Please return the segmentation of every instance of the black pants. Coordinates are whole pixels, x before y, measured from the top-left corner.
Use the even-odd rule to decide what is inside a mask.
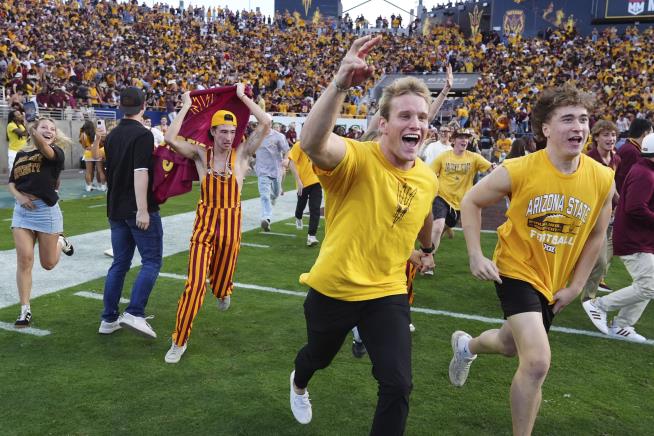
[[[309,204],[309,215],[310,217],[309,222],[308,235],[315,236],[319,225],[320,215],[320,210],[322,199],[322,191],[320,183],[316,183],[302,188],[302,194],[298,196],[295,214],[296,219],[301,219],[308,200]]]
[[[372,372],[378,383],[378,401],[370,435],[403,435],[409,410],[409,396],[412,389],[411,360],[411,339],[408,326],[410,321],[408,300],[406,294],[396,295],[372,300],[357,302],[349,302],[333,299],[311,289],[308,294],[304,304],[308,342],[299,352],[295,360],[295,385],[304,389],[315,372],[328,366],[341,347],[345,338],[353,327],[357,326],[373,365]]]

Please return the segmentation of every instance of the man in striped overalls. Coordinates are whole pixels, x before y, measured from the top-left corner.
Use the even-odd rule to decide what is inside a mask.
[[[172,336],[172,345],[165,357],[166,363],[177,363],[185,352],[193,321],[202,304],[206,290],[206,281],[208,277],[214,294],[218,299],[218,308],[225,311],[229,307],[233,284],[233,279],[241,238],[241,211],[240,194],[244,177],[248,169],[248,158],[254,154],[271,127],[271,117],[245,95],[243,84],[237,84],[237,96],[257,119],[258,126],[245,143],[233,150],[237,124],[236,116],[231,111],[219,110],[212,116],[210,134],[213,139],[213,147],[206,149],[200,145],[190,143],[177,136],[183,121],[192,104],[189,92],[183,94],[183,106],[166,133],[166,142],[180,154],[195,161],[201,183],[201,195],[198,203],[189,252],[188,274],[183,293],[179,299],[175,327]]]

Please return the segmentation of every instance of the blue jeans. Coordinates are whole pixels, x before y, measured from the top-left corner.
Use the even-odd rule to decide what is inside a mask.
[[[163,232],[161,219],[158,212],[150,213],[150,223],[147,230],[141,230],[137,228],[135,218],[123,220],[115,220],[109,219],[112,246],[114,257],[106,278],[104,290],[104,310],[102,314],[102,319],[107,322],[115,322],[119,315],[118,305],[122,293],[125,277],[130,268],[135,249],[137,247],[142,259],[142,267],[132,287],[130,302],[125,311],[135,316],[144,317],[146,305],[159,273],[162,264],[163,242]]]
[[[270,220],[272,217],[272,202],[280,195],[280,186],[279,179],[267,176],[258,176],[258,188],[260,196],[262,208],[261,214],[261,218]]]

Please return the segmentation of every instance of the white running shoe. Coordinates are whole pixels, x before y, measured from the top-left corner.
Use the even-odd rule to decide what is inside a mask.
[[[319,240],[315,237],[317,236],[309,235],[308,234],[307,241],[307,246],[311,247],[319,244]]]
[[[464,347],[465,343],[470,341],[473,338],[468,334],[462,331],[456,331],[452,334],[451,343],[453,354],[449,367],[449,378],[451,383],[455,386],[463,386],[467,379],[472,362],[476,359],[477,355],[470,357],[465,357]]]
[[[592,300],[587,300],[582,303],[583,308],[592,322],[598,330],[605,334],[609,334],[609,331],[607,323],[607,313],[596,305],[596,299],[590,299]]]
[[[175,364],[179,362],[187,347],[186,341],[183,346],[178,346],[173,342],[170,349],[168,351],[165,356],[165,362],[171,364]]]
[[[647,341],[645,337],[641,335],[636,332],[633,326],[621,327],[616,327],[610,326],[608,334],[610,336],[625,340],[639,343],[643,343]]]
[[[231,297],[232,296],[228,295],[227,296],[221,299],[221,298],[218,299],[217,304],[219,310],[224,311],[228,310],[231,304]]]
[[[93,186],[87,184],[85,187],[85,191],[87,192],[91,192],[93,190]]]
[[[302,395],[295,393],[294,386],[294,379],[295,371],[292,371],[290,375],[290,404],[293,415],[298,422],[302,424],[308,424],[312,418],[312,407],[310,402],[308,390]]]
[[[113,322],[109,322],[102,320],[100,326],[98,330],[98,333],[106,335],[111,334],[116,331],[121,329],[120,325],[119,320],[117,320]]]
[[[421,275],[426,276],[434,276],[434,269],[427,269],[423,271],[422,270]]]
[[[411,322],[409,325],[409,330],[411,333],[415,332],[416,328],[415,327]]]
[[[271,223],[270,219],[262,219],[261,222],[261,228],[266,232],[270,232],[271,230]]]
[[[68,256],[72,256],[74,253],[74,248],[72,243],[62,234],[60,234],[58,240],[58,241],[61,245],[61,252]]]
[[[297,219],[296,217],[295,221],[296,225],[296,229],[301,230],[303,229],[303,223],[302,219]]]
[[[108,249],[103,252],[104,255],[113,258],[114,256],[113,249]]]
[[[138,317],[125,312],[119,317],[118,321],[121,327],[130,329],[136,333],[148,338],[155,339],[157,335],[147,321],[149,319],[153,318],[153,316],[145,317]]]

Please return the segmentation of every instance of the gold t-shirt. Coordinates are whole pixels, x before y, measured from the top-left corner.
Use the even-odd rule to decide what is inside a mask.
[[[432,202],[438,190],[438,181],[425,163],[418,159],[410,170],[404,171],[391,165],[381,151],[379,142],[362,142],[344,138],[346,145],[346,154],[337,167],[329,172],[313,167],[325,192],[326,235],[318,257],[310,272],[301,275],[300,282],[309,286],[329,297],[346,301],[362,301],[407,293],[405,267],[418,234],[430,212]]]
[[[613,170],[600,164],[586,155],[581,155],[578,169],[572,174],[562,174],[553,165],[544,149],[523,157],[505,160],[503,164],[511,178],[511,191],[510,204],[506,213],[507,221],[498,228],[498,241],[493,258],[498,267],[501,275],[528,282],[552,303],[554,294],[566,285],[589,235],[595,224],[610,191],[614,177]]]
[[[440,185],[439,196],[445,200],[453,209],[460,210],[460,204],[463,197],[472,187],[474,180],[474,176],[481,171],[486,171],[491,167],[491,163],[485,159],[479,154],[465,150],[461,156],[457,156],[452,149],[441,154],[432,162],[431,167],[438,177]]]
[[[288,158],[293,161],[296,167],[298,174],[303,186],[310,186],[320,182],[313,169],[313,165],[307,154],[301,149],[299,142],[296,142],[289,153]]]

